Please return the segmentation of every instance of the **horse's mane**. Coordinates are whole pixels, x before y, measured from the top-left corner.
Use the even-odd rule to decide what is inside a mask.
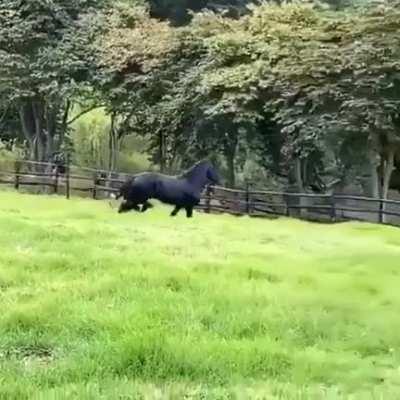
[[[186,170],[180,174],[176,175],[167,175],[162,173],[152,172],[140,172],[129,176],[125,183],[126,184],[132,183],[136,178],[150,174],[156,174],[159,176],[170,177],[168,178],[174,177],[180,179],[192,177],[195,172],[202,166],[210,163],[209,159],[204,159],[199,161]]]
[[[199,167],[205,165],[205,164],[209,164],[209,160],[205,159],[199,161],[198,162],[185,171],[178,176],[180,178],[186,178],[191,177],[196,170],[198,170]]]

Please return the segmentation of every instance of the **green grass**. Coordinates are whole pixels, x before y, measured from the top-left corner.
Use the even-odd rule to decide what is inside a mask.
[[[400,395],[400,229],[357,223],[321,225],[286,219],[266,220],[197,214],[190,221],[182,214],[174,220],[168,216],[169,210],[160,206],[144,214],[119,215],[105,202],[0,192],[0,399],[7,399],[267,399],[398,399]]]

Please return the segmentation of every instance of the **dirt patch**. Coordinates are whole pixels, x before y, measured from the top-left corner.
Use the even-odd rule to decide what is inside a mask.
[[[29,369],[38,367],[42,367],[47,368],[53,362],[56,357],[55,350],[47,346],[39,345],[21,345],[23,346],[18,346],[0,350],[0,359],[3,358],[18,360],[23,364],[25,368]]]

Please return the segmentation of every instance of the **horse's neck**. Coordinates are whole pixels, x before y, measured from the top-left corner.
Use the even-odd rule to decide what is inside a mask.
[[[201,190],[206,186],[207,180],[207,179],[204,174],[200,174],[196,175],[195,173],[184,178],[188,183],[195,187],[200,189]]]
[[[182,174],[179,178],[183,180],[194,188],[195,188],[199,191],[202,191],[206,185],[208,181],[207,177],[206,176],[206,171],[207,173],[206,166],[202,163],[201,163],[194,166],[189,170]]]

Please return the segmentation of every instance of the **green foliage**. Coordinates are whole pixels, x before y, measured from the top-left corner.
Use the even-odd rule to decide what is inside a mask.
[[[24,2],[23,6],[17,0],[6,0],[1,2],[0,9],[0,44],[1,76],[0,85],[3,93],[8,95],[11,101],[44,95],[50,99],[54,96],[65,95],[73,84],[82,80],[90,67],[91,58],[88,49],[87,42],[92,38],[87,36],[88,22],[89,18],[95,23],[95,15],[93,11],[93,6],[99,7],[102,2],[85,0],[66,1],[62,0],[49,2],[32,0]]]
[[[109,168],[110,152],[109,142],[110,138],[111,121],[110,116],[105,113],[104,109],[98,108],[86,114],[77,120],[72,126],[71,135],[71,139],[74,146],[73,162],[78,165],[93,167],[105,170]],[[145,147],[140,139],[127,136],[116,150],[118,152],[116,170],[131,173],[142,171],[150,167]]]
[[[273,69],[279,91],[288,94],[285,102],[277,103],[278,112],[277,117],[284,126],[288,136],[287,152],[296,158],[299,153],[304,157],[317,151],[321,152],[326,144],[326,138],[329,133],[335,135],[336,140],[346,132],[347,137],[343,143],[349,143],[356,134],[361,145],[358,149],[366,161],[373,152],[381,159],[381,163],[387,163],[390,155],[398,151],[398,112],[400,104],[400,94],[398,81],[400,65],[398,59],[400,50],[398,34],[400,10],[397,3],[388,2],[377,8],[373,7],[362,12],[338,15],[335,19],[331,14],[323,15],[311,10],[302,10],[301,14],[292,13],[293,21],[285,28],[286,38],[290,38],[286,46],[288,50],[296,48],[296,57],[288,57],[283,54],[279,61]],[[387,187],[382,189],[381,196],[387,196]],[[303,29],[301,24],[306,24],[307,28]],[[390,175],[391,171],[381,172]],[[291,17],[288,11],[286,18]]]
[[[250,148],[258,154],[253,158],[281,175],[293,176],[296,160],[300,160],[302,170],[300,187],[303,191],[310,183],[320,180],[323,191],[322,173],[332,178],[339,177],[351,162],[343,156],[352,156],[347,147],[360,124],[364,127],[357,132],[365,137],[357,141],[364,149],[351,167],[368,165],[372,124],[379,132],[376,152],[381,151],[383,142],[396,140],[397,79],[397,37],[390,38],[398,28],[398,10],[396,4],[386,4],[380,11],[375,7],[336,13],[314,5],[298,3],[279,5],[264,4],[252,6],[250,15],[237,20],[230,20],[209,12],[197,14],[188,28],[176,29],[150,19],[145,10],[126,8],[120,11],[102,46],[108,71],[106,91],[111,109],[126,117],[126,126],[151,138],[154,162],[173,168],[176,162],[186,164],[206,155],[224,156],[227,167],[229,184],[235,184],[235,172],[240,170]],[[380,35],[380,25],[388,32],[386,37]],[[384,102],[375,102],[376,95]]]
[[[12,107],[17,110],[24,138],[29,146],[32,158],[43,160],[48,158],[53,152],[61,147],[68,127],[68,113],[73,98],[82,88],[82,84],[87,83],[94,60],[91,50],[91,42],[98,27],[95,7],[102,7],[104,1],[78,0],[69,1],[59,0],[55,1],[31,0],[23,2],[12,0],[5,0],[0,3],[0,95],[6,107]]]
[[[368,174],[373,185],[372,195],[387,196],[391,176],[400,155],[399,115],[400,83],[399,2],[386,0],[376,3],[371,1],[337,2],[331,8],[316,2],[261,3],[249,5],[247,1],[209,2],[132,1],[100,2],[86,0],[25,2],[22,8],[16,0],[7,0],[0,4],[0,93],[3,100],[0,106],[0,124],[5,121],[1,137],[7,140],[16,137],[26,140],[32,158],[44,159],[67,142],[72,121],[87,109],[102,107],[107,117],[92,130],[84,120],[79,135],[74,137],[78,158],[87,163],[92,161],[114,170],[120,161],[128,169],[131,148],[120,154],[119,149],[125,137],[131,135],[140,136],[148,145],[144,154],[163,171],[173,172],[205,156],[211,157],[225,173],[227,183],[241,185],[251,176],[244,172],[248,160],[267,170],[260,172],[261,176],[274,175],[273,181],[282,180],[297,185],[297,190],[325,190],[336,177],[345,180]],[[209,11],[197,12],[185,27],[174,27],[166,21],[165,9],[172,7],[180,12],[185,8],[197,11],[206,7]],[[225,7],[246,7],[248,12],[229,19],[221,10]],[[156,9],[161,10],[161,20],[153,18]],[[22,135],[15,132],[18,125]]]
[[[90,166],[102,169],[107,168],[108,162],[108,157],[107,153],[108,149],[108,138],[110,127],[110,118],[100,109],[96,109],[85,115],[74,123],[72,127],[71,138],[74,144],[74,162],[79,165]]]
[[[0,141],[0,169],[4,171],[13,171],[15,167],[15,161],[22,157],[22,149],[14,144],[12,144]]]
[[[149,155],[147,151],[148,144],[148,140],[138,135],[132,134],[134,135],[128,135],[124,137],[120,145],[119,153],[117,163],[117,170],[128,173],[138,173],[142,172],[146,170],[151,170],[153,167],[149,159]]]

